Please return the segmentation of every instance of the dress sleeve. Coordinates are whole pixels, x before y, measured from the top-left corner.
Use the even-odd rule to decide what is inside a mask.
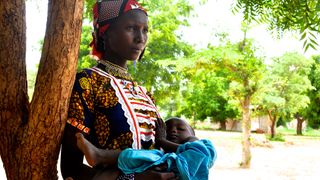
[[[90,134],[90,129],[92,129],[94,121],[94,97],[93,93],[92,80],[86,71],[81,71],[83,72],[78,73],[76,77],[76,79],[71,97],[69,106],[67,123],[81,131],[85,134],[88,135]]]
[[[71,177],[74,179],[91,179],[94,174],[94,169],[91,168],[83,164],[83,154],[77,147],[75,134],[78,132],[81,132],[88,137],[90,133],[90,126],[93,122],[94,118],[93,113],[93,97],[91,94],[92,91],[90,79],[86,72],[82,72],[77,74],[69,105],[68,118],[63,137],[62,141],[61,158],[61,173],[64,178]]]

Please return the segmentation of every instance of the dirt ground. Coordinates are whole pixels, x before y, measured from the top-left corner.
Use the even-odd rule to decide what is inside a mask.
[[[239,162],[241,162],[241,133],[214,131],[196,131],[198,137],[211,139],[217,149],[218,157],[212,169],[210,169],[209,180],[231,180],[235,179],[256,180],[320,180],[320,138],[313,138],[294,136],[286,136],[286,142],[275,142],[263,143],[264,139],[264,135],[252,134],[252,138],[261,146],[255,146],[251,148],[252,155],[251,168],[249,169],[239,169]],[[0,179],[6,179],[6,178],[3,168],[0,168]],[[2,163],[0,160],[0,167],[2,167]]]
[[[241,179],[252,180],[320,180],[320,138],[313,138],[294,136],[286,136],[286,142],[276,142],[262,143],[265,139],[265,135],[252,134],[252,136],[260,146],[251,147],[252,159],[250,169],[243,169],[239,168],[239,162],[241,162],[241,133],[201,131],[197,131],[197,136],[204,138],[210,138],[214,144],[217,150],[218,157],[212,169],[210,169],[209,179],[212,180],[216,179],[221,180]]]

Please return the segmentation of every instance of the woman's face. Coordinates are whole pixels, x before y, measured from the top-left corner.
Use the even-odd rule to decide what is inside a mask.
[[[147,41],[148,37],[148,17],[143,11],[139,10],[131,10],[126,13],[120,16],[117,21],[112,24],[107,32],[106,43],[106,47],[108,55],[121,60],[134,60],[138,59],[140,55],[146,46]]]

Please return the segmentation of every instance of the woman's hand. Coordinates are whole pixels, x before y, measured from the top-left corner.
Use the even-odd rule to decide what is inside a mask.
[[[135,174],[135,180],[151,180],[149,179],[156,180],[178,180],[178,176],[177,178],[173,172],[160,172],[156,170],[150,169],[145,171],[144,172],[139,174]]]

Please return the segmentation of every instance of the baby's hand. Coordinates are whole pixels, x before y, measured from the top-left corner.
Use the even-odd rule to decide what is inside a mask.
[[[166,139],[166,126],[164,122],[161,118],[159,118],[154,122],[156,123],[156,127],[155,130],[156,132],[155,137],[157,143],[160,140]]]

